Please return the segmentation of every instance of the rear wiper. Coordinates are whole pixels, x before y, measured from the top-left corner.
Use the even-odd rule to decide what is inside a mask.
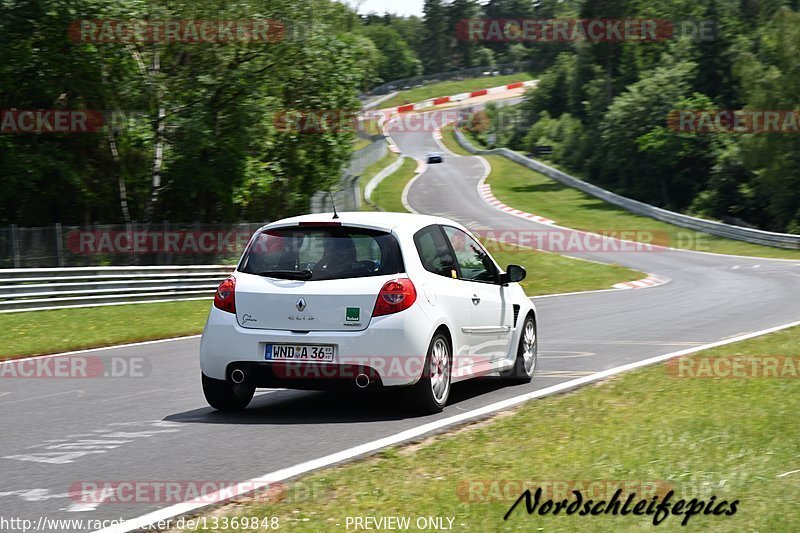
[[[271,277],[283,279],[302,280],[310,280],[313,274],[308,268],[301,271],[293,270],[274,270],[264,271],[259,273],[260,276]]]

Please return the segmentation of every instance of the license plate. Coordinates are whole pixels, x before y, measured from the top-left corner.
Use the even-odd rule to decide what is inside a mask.
[[[265,360],[284,360],[332,362],[334,354],[334,346],[330,345],[301,345],[279,344],[267,344],[265,350]]]

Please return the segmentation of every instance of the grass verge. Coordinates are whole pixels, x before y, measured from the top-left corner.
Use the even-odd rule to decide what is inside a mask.
[[[361,211],[372,211],[376,210],[374,206],[366,202],[364,193],[367,183],[382,170],[396,161],[399,155],[391,151],[387,151],[386,155],[383,158],[369,166],[363,171],[359,182],[360,192],[362,200]]]
[[[711,379],[675,378],[663,364],[625,374],[577,392],[539,399],[503,416],[410,446],[385,450],[372,458],[306,476],[267,497],[263,495],[224,509],[233,516],[275,516],[293,531],[341,530],[350,516],[412,516],[440,516],[454,518],[454,529],[462,531],[530,530],[561,531],[641,531],[653,528],[653,516],[528,515],[522,502],[505,522],[503,517],[524,488],[571,487],[598,481],[602,489],[594,493],[595,499],[608,499],[617,488],[623,488],[623,502],[630,492],[648,493],[657,486],[661,497],[669,488],[675,491],[671,502],[681,499],[740,501],[733,516],[695,515],[688,520],[688,528],[681,526],[682,516],[668,516],[657,529],[668,531],[790,531],[800,526],[800,508],[795,497],[800,489],[800,473],[778,476],[800,468],[800,440],[786,437],[800,433],[800,380],[791,378]],[[798,354],[799,327],[751,340],[702,352],[702,356],[753,356]]]
[[[441,128],[442,136],[441,141],[449,151],[462,156],[469,156],[473,155],[460,145],[455,138],[454,131],[454,124],[450,123]]]
[[[25,312],[0,315],[0,359],[53,353],[195,334],[201,333],[211,304],[209,300],[171,302]]]
[[[486,240],[484,244],[498,263],[504,267],[510,264],[519,264],[526,268],[529,275],[521,284],[526,293],[530,296],[611,288],[614,284],[642,278],[646,275],[638,271],[617,265],[606,265],[578,260],[554,254],[506,245],[500,246],[490,240]],[[401,200],[402,193],[408,182],[413,176],[416,166],[416,160],[407,158],[401,169],[389,176],[377,187],[372,196],[373,201],[387,211],[406,212]]]
[[[528,296],[539,296],[548,294],[577,292],[602,289],[610,289],[614,284],[645,278],[646,274],[636,270],[613,264],[608,265],[580,260],[556,254],[521,248],[516,249],[505,243],[500,251],[496,242],[486,238],[483,243],[503,269],[510,264],[518,264],[525,268],[528,274],[520,284]]]
[[[636,215],[560,183],[501,156],[484,156],[490,163],[492,170],[487,182],[491,184],[494,196],[507,205],[555,220],[557,224],[571,228],[605,233],[626,232],[626,238],[632,240],[638,236],[644,239],[652,238],[655,243],[677,248],[708,252],[776,258],[800,259],[800,250],[789,250],[764,246],[722,238],[686,229],[649,218]],[[455,141],[452,126],[443,128],[443,143],[451,150],[462,155],[470,155]]]
[[[386,211],[395,212],[407,212],[401,201],[403,191],[406,185],[414,176],[418,163],[414,158],[406,157],[400,168],[383,180],[375,189],[372,194],[372,201]]]
[[[399,92],[395,96],[379,105],[380,109],[394,107],[408,103],[412,103],[443,96],[447,96],[489,88],[534,79],[529,73],[518,73],[509,75],[495,76],[448,81],[435,83]]]

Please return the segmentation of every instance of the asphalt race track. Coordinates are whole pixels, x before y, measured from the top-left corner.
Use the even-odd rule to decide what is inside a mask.
[[[52,518],[133,518],[175,502],[82,504],[69,495],[78,482],[89,480],[244,480],[369,442],[429,422],[615,366],[800,320],[800,261],[782,261],[666,250],[655,252],[602,252],[575,254],[588,259],[618,263],[672,280],[658,287],[538,298],[540,357],[538,372],[530,385],[503,388],[495,377],[454,385],[449,406],[439,416],[415,417],[387,395],[341,394],[279,390],[259,392],[244,414],[220,414],[207,406],[200,387],[197,338],[93,351],[91,355],[102,359],[141,358],[144,376],[95,379],[4,379],[0,391],[0,421],[2,428],[0,515],[35,520],[42,515]],[[409,187],[407,201],[418,212],[448,216],[474,229],[549,230],[553,228],[509,215],[484,203],[476,188],[486,169],[479,158],[446,155],[444,164],[432,165]],[[396,132],[394,139],[405,154],[422,159],[428,151],[441,151],[429,132]]]

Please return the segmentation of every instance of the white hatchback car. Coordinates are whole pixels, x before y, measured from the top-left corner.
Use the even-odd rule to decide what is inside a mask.
[[[529,382],[537,362],[537,311],[518,283],[526,276],[524,268],[512,264],[502,271],[484,248],[462,225],[444,218],[410,214],[352,212],[308,215],[281,220],[260,228],[251,239],[234,273],[219,286],[202,336],[200,358],[204,394],[211,407],[222,410],[242,409],[250,403],[256,387],[319,389],[334,387],[363,388],[409,386],[412,399],[423,412],[440,412],[448,400],[451,383],[497,372],[508,382]]]

